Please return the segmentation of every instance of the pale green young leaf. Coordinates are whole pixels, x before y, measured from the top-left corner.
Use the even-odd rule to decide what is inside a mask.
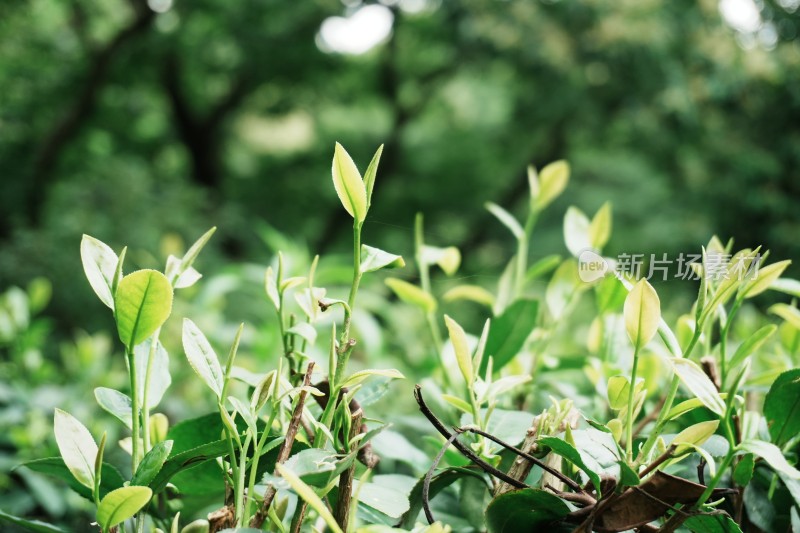
[[[658,330],[661,319],[660,301],[656,292],[647,280],[642,279],[635,285],[626,298],[623,309],[626,330],[631,341],[635,347],[641,348],[651,340]]]
[[[698,423],[688,427],[677,434],[672,441],[672,445],[676,446],[674,453],[675,456],[691,452],[694,446],[700,446],[712,436],[716,431],[719,425],[719,420],[713,420]]]
[[[265,276],[265,287],[266,293],[276,310],[280,310],[280,296],[274,271],[271,266],[267,268]]]
[[[88,235],[83,234],[80,247],[81,259],[85,274],[92,288],[102,302],[110,308],[114,310],[113,281],[118,263],[118,258],[111,248],[101,241]]]
[[[592,249],[601,250],[607,243],[611,235],[612,225],[612,211],[610,202],[605,202],[597,212],[591,221],[589,228],[589,242]]]
[[[693,399],[686,400],[676,405],[669,411],[665,417],[665,420],[671,420],[676,418],[693,410],[704,406],[703,402],[696,398],[691,398]],[[725,393],[720,393],[720,399],[726,400],[728,395]]]
[[[366,369],[364,370],[358,371],[347,377],[341,385],[342,387],[351,388],[361,383],[368,378],[372,376],[378,376],[393,379],[405,379],[405,377],[402,373],[395,369]]]
[[[436,300],[428,293],[416,286],[403,280],[395,278],[386,278],[385,283],[402,301],[420,308],[426,312],[431,312],[435,311],[437,304]]]
[[[166,277],[161,273],[154,270],[145,269],[134,272],[122,278],[120,282],[114,297],[115,307],[115,316],[119,336],[124,345],[130,349],[144,341],[163,325],[171,313],[173,296],[173,289]]]
[[[56,440],[62,459],[69,470],[78,482],[90,489],[94,490],[94,469],[98,451],[98,447],[90,433],[82,423],[68,413],[56,407],[54,419],[54,431]]]
[[[227,399],[228,402],[245,422],[251,432],[255,435],[257,432],[256,417],[252,410],[250,405],[233,396],[228,396]]]
[[[483,360],[489,336],[491,323],[491,318],[486,320],[473,357],[473,368],[479,370],[483,367]]]
[[[307,278],[302,276],[294,276],[281,280],[279,287],[279,292],[283,293],[293,288],[303,285],[307,280]]]
[[[172,255],[169,255],[166,262],[165,275],[175,289],[187,288],[195,284],[203,276],[193,267],[188,267],[181,273],[179,273],[182,263],[180,259]]]
[[[743,441],[739,446],[740,449],[760,457],[771,467],[777,472],[793,480],[800,480],[800,472],[787,461],[780,448],[774,444],[756,439],[749,439]]]
[[[97,387],[94,391],[95,397],[100,407],[117,418],[128,428],[132,428],[132,401],[130,397],[116,390],[103,387]]]
[[[207,243],[218,228],[212,227],[201,236],[186,252],[180,262],[174,274],[176,277],[169,280],[171,284],[177,288],[180,280],[186,272],[191,269],[194,262],[203,248]]]
[[[535,204],[537,210],[542,210],[561,194],[567,185],[569,179],[570,171],[569,165],[566,161],[560,160],[549,164],[543,168],[539,174],[539,193]]]
[[[219,401],[223,387],[224,379],[221,367],[217,356],[207,339],[191,319],[185,318],[183,324],[182,340],[187,359],[194,370],[198,375],[216,395]]]
[[[778,291],[795,297],[800,299],[800,281],[789,278],[780,278],[774,281],[773,281],[769,288],[772,290]]]
[[[447,291],[442,297],[444,301],[448,302],[464,300],[470,301],[484,305],[491,309],[495,302],[494,295],[484,288],[476,285],[459,285]]]
[[[161,401],[167,389],[171,384],[171,376],[169,370],[169,361],[168,354],[162,344],[158,341],[155,351],[152,352],[153,358],[151,365],[149,387],[146,400],[146,405],[151,408],[156,407]],[[152,347],[153,338],[149,338],[134,347],[134,362],[137,374],[140,378],[137,382],[138,393],[141,404],[145,405],[145,378]]]
[[[581,210],[574,206],[570,206],[565,214],[563,226],[564,239],[567,248],[573,256],[578,257],[584,251],[593,247],[590,238],[590,222],[587,216]]]
[[[365,172],[364,181],[366,191],[367,205],[367,210],[371,205],[371,201],[378,167],[384,146],[385,145],[381,144],[374,155]]]
[[[304,322],[299,322],[287,330],[287,332],[298,336],[307,342],[312,345],[315,343],[317,336],[317,332],[315,328],[310,323]]]
[[[528,165],[527,170],[527,175],[529,187],[530,199],[530,205],[531,209],[535,209],[535,206],[540,193],[540,187],[538,175],[536,168],[532,165]]]
[[[485,205],[486,209],[490,211],[507,229],[509,229],[517,240],[521,240],[525,238],[524,230],[515,217],[499,205],[488,201]]]
[[[405,267],[405,261],[401,256],[389,253],[383,250],[366,245],[361,245],[361,257],[360,272],[363,273],[371,272],[383,269],[393,269]]]
[[[552,254],[537,260],[528,270],[525,275],[525,280],[530,281],[545,276],[557,268],[561,263],[562,257],[557,254]]]
[[[461,254],[457,247],[451,246],[443,248],[423,244],[420,255],[421,261],[428,265],[436,265],[444,271],[446,275],[451,276],[457,272],[461,262]]]
[[[98,507],[96,518],[99,525],[104,529],[109,529],[132,517],[144,507],[149,502],[152,495],[152,491],[149,487],[139,486],[127,486],[115,490],[108,493],[103,499]]]
[[[173,440],[167,440],[155,444],[151,450],[146,453],[138,467],[130,483],[131,485],[146,486],[153,480],[161,469],[171,452],[173,444]]]
[[[630,387],[629,379],[626,376],[619,375],[609,378],[607,388],[607,397],[611,408],[618,411],[626,408],[628,402]]]
[[[272,370],[264,376],[264,377],[255,388],[251,398],[251,406],[256,413],[265,405],[268,400],[276,394],[275,387],[274,385],[276,380],[277,374],[277,370]]]
[[[755,277],[742,289],[742,293],[745,298],[751,298],[762,293],[771,287],[773,283],[779,279],[781,275],[791,263],[791,260],[784,260],[759,269]]]
[[[472,414],[472,409],[469,403],[458,397],[447,394],[442,394],[442,399],[454,407],[467,414]]]
[[[754,333],[738,347],[736,351],[729,361],[729,368],[733,369],[743,362],[748,357],[759,349],[769,338],[777,330],[777,326],[772,323],[761,328]]]
[[[474,370],[472,364],[472,355],[470,351],[465,331],[457,322],[447,315],[443,316],[446,324],[451,342],[454,348],[457,363],[462,374],[468,386],[471,386],[474,380]]]
[[[347,212],[360,224],[365,220],[368,206],[365,184],[353,160],[343,147],[337,142],[335,146],[335,150],[332,165],[332,172],[334,187],[341,202]]]
[[[768,310],[769,313],[777,315],[794,328],[800,330],[800,310],[787,304],[779,303],[771,306]]]
[[[333,533],[344,533],[325,504],[318,495],[293,472],[288,468],[281,464],[276,464],[275,466],[278,474],[286,480],[287,482],[298,495],[304,501],[319,514]]]
[[[680,358],[672,358],[671,360],[674,370],[684,384],[703,404],[707,408],[721,417],[725,411],[725,404],[716,388],[714,384],[698,365],[692,361]]]

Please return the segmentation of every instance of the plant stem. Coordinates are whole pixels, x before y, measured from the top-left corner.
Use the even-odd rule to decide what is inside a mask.
[[[515,294],[517,298],[521,297],[524,289],[529,249],[529,242],[531,238],[532,232],[537,220],[538,214],[532,207],[524,225],[524,234],[522,238],[518,239],[517,245],[516,264],[515,289]]]
[[[252,433],[248,430],[240,455],[239,475],[236,484],[236,500],[235,504],[236,514],[236,519],[237,527],[242,527],[244,524],[245,515],[244,502],[245,482],[247,455],[252,439]]]
[[[132,467],[132,474],[135,474],[139,463],[139,435],[140,417],[139,406],[138,387],[133,349],[132,346],[127,349],[127,356],[129,367],[132,407],[132,459],[131,463]]]
[[[142,430],[144,446],[144,453],[146,453],[151,449],[150,424],[150,417],[149,394],[151,374],[153,362],[157,349],[161,328],[159,327],[151,337],[151,346],[148,355],[148,359],[146,367],[144,386],[144,392],[142,402]]]
[[[736,298],[720,334],[720,386],[724,389],[727,375],[727,356],[726,351],[728,334],[734,318],[740,307],[743,299],[739,298]]]
[[[361,224],[355,223],[353,227],[353,277],[343,324],[343,329],[339,343],[339,350],[334,380],[337,384],[341,382],[352,350],[352,345],[350,341],[350,330],[352,319],[352,311],[354,307],[359,286],[362,275],[360,267],[361,259]]]
[[[628,462],[632,464],[633,436],[632,427],[634,412],[634,402],[636,378],[640,347],[638,341],[634,347],[633,361],[629,388],[626,423],[626,454]]]
[[[245,501],[243,523],[247,522],[250,518],[249,513],[249,501],[252,497],[254,489],[259,461],[260,461],[261,452],[270,433],[270,430],[278,412],[279,407],[273,408],[272,412],[263,432],[261,437],[258,441],[254,450],[254,454],[251,463],[249,480],[247,490],[248,497]]]

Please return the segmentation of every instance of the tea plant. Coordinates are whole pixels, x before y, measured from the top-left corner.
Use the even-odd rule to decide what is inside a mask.
[[[202,317],[182,317],[181,342],[186,359],[216,409],[208,415],[172,423],[158,409],[171,384],[169,355],[161,337],[173,311],[174,292],[201,281],[194,264],[216,228],[209,229],[181,258],[169,256],[163,272],[147,269],[124,273],[126,248],[119,255],[99,240],[85,235],[79,251],[90,287],[113,314],[127,372],[127,392],[99,386],[94,392],[98,405],[116,418],[129,436],[112,443],[119,427],[96,436],[66,410],[55,409],[54,430],[60,456],[25,462],[26,468],[58,477],[95,506],[95,527],[103,531],[360,531],[651,531],[800,531],[800,473],[794,465],[800,428],[798,349],[800,345],[800,313],[794,303],[777,303],[768,310],[782,322],[771,325],[750,306],[751,299],[769,290],[800,298],[800,282],[782,276],[790,261],[767,264],[768,251],[734,248],[714,237],[690,267],[700,283],[689,312],[671,320],[663,317],[659,294],[649,281],[618,269],[602,253],[612,234],[612,207],[605,203],[591,219],[575,206],[567,210],[563,225],[568,257],[548,256],[528,266],[537,219],[568,186],[570,169],[563,160],[528,172],[530,196],[523,224],[496,203],[485,206],[512,234],[515,250],[493,291],[476,284],[454,284],[442,295],[431,281],[439,268],[448,278],[460,269],[461,253],[456,247],[430,245],[422,214],[415,219],[413,235],[417,281],[387,276],[384,283],[401,302],[388,307],[416,307],[424,333],[414,335],[404,315],[387,314],[387,330],[400,329],[397,344],[422,338],[437,366],[413,390],[419,410],[437,435],[407,440],[368,414],[372,402],[401,371],[383,367],[381,354],[363,353],[368,368],[355,371],[350,361],[358,344],[354,324],[361,282],[378,271],[406,267],[402,257],[362,243],[383,147],[379,147],[363,175],[342,146],[336,143],[332,165],[333,185],[342,206],[353,219],[351,275],[345,298],[328,298],[328,289],[317,284],[319,256],[301,273],[280,253],[264,273],[264,304],[278,333],[280,352],[273,367],[250,371],[236,361],[246,324],[229,336],[230,347],[223,361],[213,347],[220,334],[205,336]],[[419,458],[418,445],[430,449],[429,460],[407,459],[418,478],[385,469],[373,444],[384,438]],[[454,305],[474,305],[483,318],[474,337],[454,316],[462,311]],[[0,521],[36,531],[61,531],[57,527],[1,512]],[[109,446],[120,446],[131,459],[125,475],[105,460]],[[11,291],[3,318],[20,306],[18,293]],[[604,268],[586,270],[586,256]]]

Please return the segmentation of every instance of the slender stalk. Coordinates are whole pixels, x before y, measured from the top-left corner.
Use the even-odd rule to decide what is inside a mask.
[[[270,430],[278,412],[278,406],[272,410],[272,412],[260,439],[258,441],[255,448],[253,458],[251,462],[250,472],[247,490],[247,498],[244,505],[244,516],[243,523],[250,520],[249,511],[250,507],[249,503],[254,493],[254,488],[257,475],[257,471],[262,450],[270,433]]]
[[[240,455],[239,475],[236,484],[236,500],[235,504],[236,514],[236,519],[237,527],[242,527],[244,524],[245,515],[244,502],[244,496],[247,454],[249,448],[252,440],[252,434],[248,430]]]
[[[132,473],[136,472],[139,462],[139,440],[140,418],[138,387],[133,349],[132,346],[127,349],[127,355],[129,367],[132,407],[132,459],[131,463],[132,467]]]
[[[536,223],[539,214],[532,208],[531,208],[524,227],[524,234],[522,238],[518,240],[517,244],[516,265],[515,288],[515,293],[517,297],[521,297],[524,289],[529,249],[529,242],[531,238],[533,229]]]
[[[150,424],[149,392],[153,361],[157,350],[161,328],[159,327],[151,337],[151,346],[148,355],[148,359],[146,367],[144,386],[144,397],[142,400],[142,431],[144,446],[144,452],[146,453],[151,449]]]
[[[344,372],[351,353],[353,345],[350,340],[350,330],[352,319],[352,310],[354,307],[359,286],[362,275],[360,267],[361,259],[361,224],[355,223],[353,227],[353,277],[350,292],[348,298],[348,305],[345,309],[345,314],[342,333],[340,337],[339,350],[335,375],[335,382],[339,384],[344,376]]]
[[[737,298],[734,302],[720,334],[720,384],[724,389],[727,375],[727,356],[726,352],[727,344],[727,337],[735,316],[741,306],[743,299]]]
[[[638,342],[634,347],[633,361],[629,388],[626,423],[626,454],[628,462],[631,463],[633,458],[632,456],[633,444],[633,427],[635,386],[640,347]]]

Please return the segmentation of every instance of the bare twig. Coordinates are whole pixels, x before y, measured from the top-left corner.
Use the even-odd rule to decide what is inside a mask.
[[[459,434],[455,433],[448,438],[446,443],[442,447],[433,461],[424,479],[421,496],[422,496],[422,504],[426,518],[429,524],[433,524],[435,519],[430,508],[430,504],[429,500],[430,494],[430,486],[433,475],[435,471],[447,450],[454,442],[457,438]]]
[[[285,438],[279,450],[276,464],[282,464],[288,459],[298,431],[303,413],[305,401],[308,393],[307,389],[303,389],[299,394],[297,403],[293,412],[286,434]],[[260,528],[266,519],[269,508],[277,492],[274,485],[269,485],[266,490],[262,503],[255,515],[250,520],[249,527],[254,528]],[[308,365],[303,382],[304,386],[309,386],[312,372],[315,364],[312,360]],[[275,476],[279,475],[276,469]]]
[[[355,475],[355,462],[339,476],[339,487],[337,503],[334,515],[337,522],[341,527],[343,531],[348,531],[349,516],[352,497],[352,488]],[[362,425],[363,411],[360,409],[351,415],[351,426],[348,441],[350,441],[361,433]]]
[[[517,457],[508,472],[509,476],[515,479],[522,481],[526,479],[530,472],[533,466],[532,462],[527,460],[523,457]],[[527,453],[532,453],[534,449],[536,441],[538,437],[536,428],[538,424],[539,416],[536,416],[533,421],[530,428],[526,431],[526,436],[520,448]],[[513,487],[506,483],[500,483],[495,491],[495,497],[507,492],[513,490]]]

